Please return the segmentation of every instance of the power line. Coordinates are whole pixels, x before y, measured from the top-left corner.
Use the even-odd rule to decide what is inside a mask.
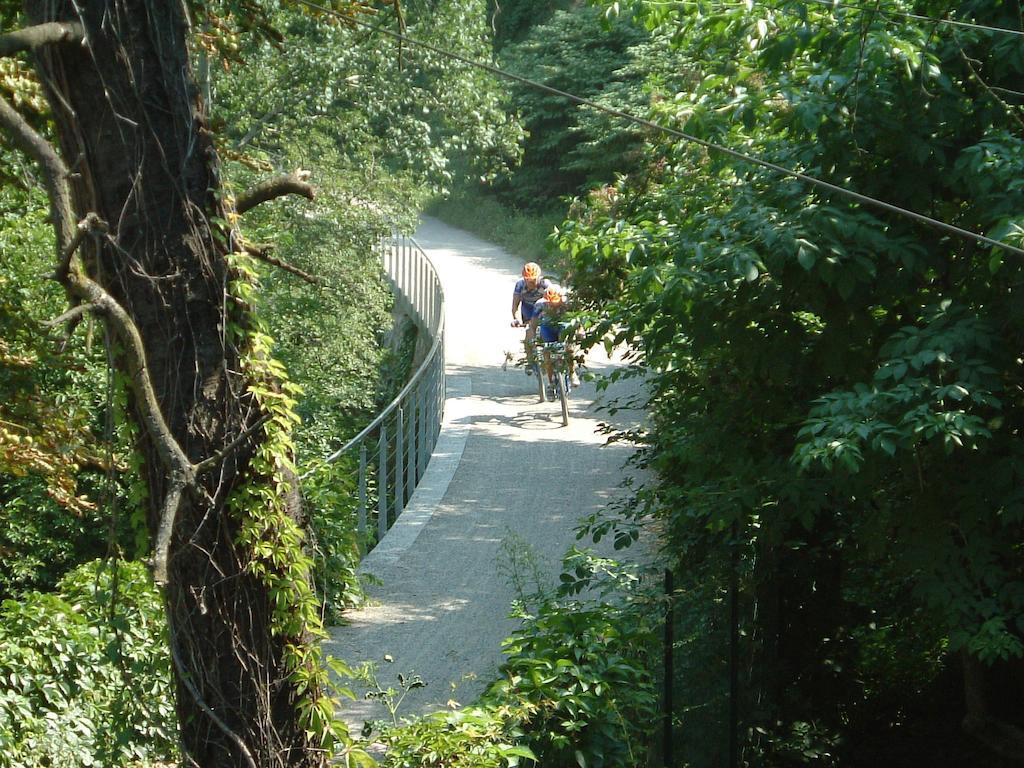
[[[880,5],[873,6],[847,2],[827,0],[802,0],[807,3],[815,3],[830,8],[835,11],[846,9],[856,9],[868,12],[877,12],[885,15],[902,17],[928,23],[942,24],[994,33],[1002,33],[1024,37],[1024,31],[1008,28],[963,21],[949,18],[932,17],[885,8]]]
[[[334,15],[365,28],[371,28],[393,38],[490,73],[531,87],[645,127],[668,134],[705,148],[804,182],[839,195],[845,196],[861,203],[905,217],[957,236],[1000,248],[1024,257],[1024,249],[1004,243],[986,236],[857,192],[733,149],[613,108],[605,106],[591,100],[506,71],[499,68],[409,37],[404,34],[354,18],[307,0],[294,0],[299,4],[320,12]]]
[[[994,33],[1002,33],[1024,37],[1024,31],[1011,28],[993,26],[947,18],[933,17],[886,8],[879,5],[866,5],[854,2],[844,2],[840,0],[788,0],[791,6],[814,3],[836,11],[852,9],[905,18],[931,24],[942,24]],[[729,3],[718,0],[646,0],[647,5],[672,6],[682,5],[691,6],[713,5],[720,7],[749,7],[750,3],[744,2]],[[763,3],[765,8],[778,11],[790,10],[782,6],[788,4],[782,0],[783,5],[771,5]]]

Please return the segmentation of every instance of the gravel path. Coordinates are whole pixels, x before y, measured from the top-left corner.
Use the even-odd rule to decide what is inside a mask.
[[[397,714],[411,716],[445,708],[451,700],[468,705],[495,678],[502,659],[501,642],[517,625],[507,617],[516,592],[506,571],[508,549],[527,554],[552,584],[563,553],[576,542],[573,533],[577,520],[603,507],[618,491],[629,449],[619,445],[606,446],[596,426],[608,417],[594,412],[595,387],[587,382],[572,394],[569,427],[562,427],[558,403],[538,403],[534,380],[517,368],[502,369],[506,351],[521,350],[521,330],[510,328],[511,290],[521,267],[521,260],[462,231],[427,218],[415,235],[439,272],[446,292],[448,397],[442,434],[423,480],[401,518],[360,568],[380,582],[369,587],[371,606],[346,614],[347,625],[333,628],[326,652],[351,664],[376,661],[381,684],[395,686],[397,674],[420,674],[428,686],[409,693]],[[376,701],[346,702],[342,715],[356,734],[365,720],[386,717],[386,710]],[[587,361],[589,369],[602,372],[617,364],[594,353]],[[395,661],[384,664],[385,653]]]

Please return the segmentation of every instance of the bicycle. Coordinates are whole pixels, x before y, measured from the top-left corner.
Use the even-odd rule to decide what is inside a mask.
[[[536,348],[538,343],[535,339],[532,344],[524,335],[523,343],[525,355],[523,360],[523,364],[528,372],[534,376],[537,383],[539,402],[545,402],[547,400],[545,391],[544,378],[539,360],[536,354]],[[529,324],[516,320],[511,323],[511,326],[517,328],[528,328]],[[507,354],[511,360],[511,353],[507,353]]]
[[[554,388],[554,393],[559,399],[563,426],[568,426],[569,421],[568,402],[568,396],[572,389],[572,380],[570,362],[570,353],[565,343],[560,341],[554,342],[539,342],[535,345],[541,350],[546,360],[550,359],[550,364]],[[541,382],[541,390],[545,387]]]

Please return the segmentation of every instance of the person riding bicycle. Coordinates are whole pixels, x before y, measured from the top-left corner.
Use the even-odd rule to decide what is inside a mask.
[[[552,284],[545,291],[542,298],[535,303],[531,326],[535,334],[539,333],[541,340],[544,344],[565,341],[565,358],[571,387],[577,387],[580,383],[575,371],[575,361],[568,339],[562,339],[568,326],[563,317],[567,306],[565,290]],[[550,388],[554,389],[555,384],[550,349],[544,348],[544,367]]]
[[[518,320],[521,312],[521,323],[528,324],[533,316],[536,302],[542,298],[546,290],[552,285],[551,281],[543,277],[541,268],[536,262],[527,262],[522,269],[522,277],[515,283],[512,302],[512,314],[514,319]]]
[[[527,262],[522,269],[522,276],[515,284],[513,292],[512,307],[513,324],[526,326],[525,342],[528,359],[532,357],[532,344],[535,332],[530,322],[534,316],[536,303],[543,297],[545,291],[552,285],[551,281],[543,277],[541,268],[536,262]],[[528,364],[524,367],[527,375],[532,374],[532,365]]]

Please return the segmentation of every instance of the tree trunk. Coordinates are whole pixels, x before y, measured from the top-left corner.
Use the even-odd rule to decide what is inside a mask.
[[[109,237],[98,240],[85,259],[88,274],[122,306],[139,330],[157,402],[173,437],[193,464],[212,456],[261,418],[228,324],[246,324],[245,310],[227,300],[232,242],[218,176],[218,162],[189,64],[184,3],[132,0],[77,1],[26,2],[32,21],[78,20],[85,29],[86,45],[50,46],[36,54],[54,116],[62,154],[71,174],[73,205],[79,219],[91,211],[109,224]],[[171,534],[165,594],[177,680],[177,703],[186,766],[317,766],[324,760],[309,743],[296,708],[296,689],[284,668],[284,648],[305,638],[271,633],[272,604],[269,587],[249,569],[252,554],[239,544],[239,518],[226,501],[242,484],[258,481],[247,468],[264,435],[260,428],[213,471],[198,478],[199,491],[185,492]],[[171,479],[136,402],[150,503],[148,526],[155,542]],[[298,515],[296,496],[286,502],[292,515]]]

